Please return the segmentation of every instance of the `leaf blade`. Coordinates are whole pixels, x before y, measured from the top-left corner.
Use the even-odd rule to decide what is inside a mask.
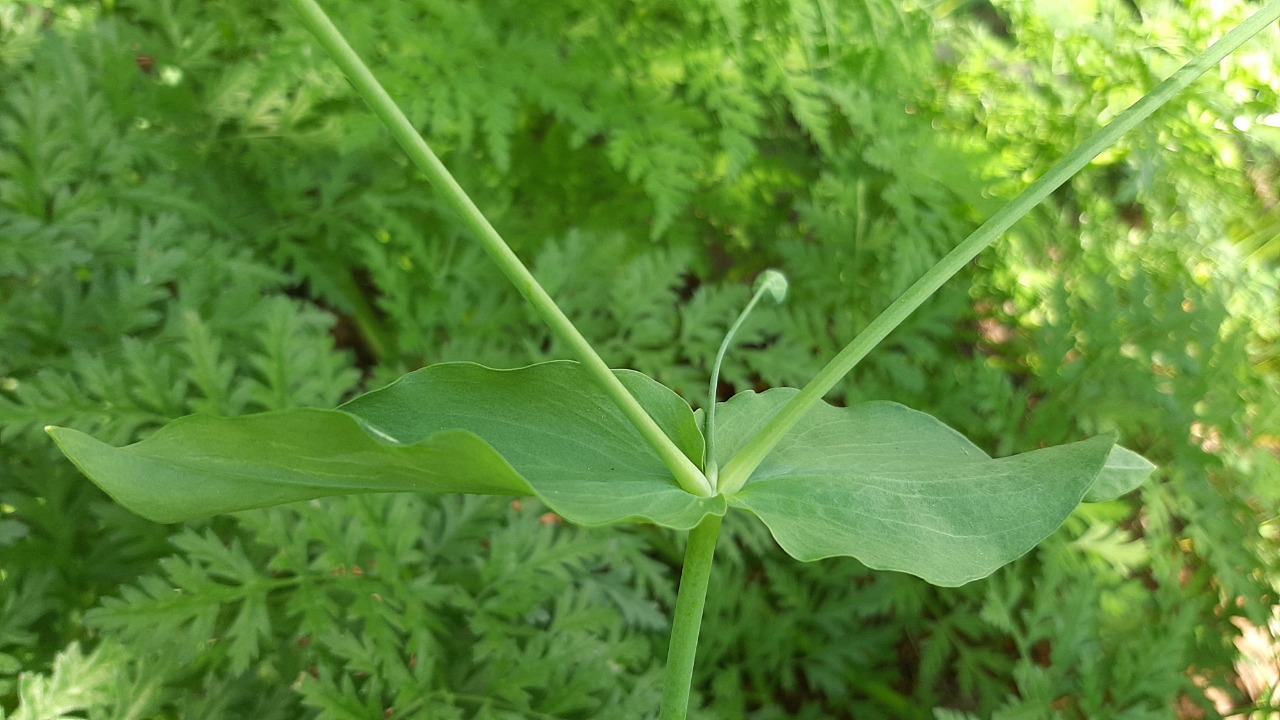
[[[1020,556],[1056,529],[1083,497],[1100,472],[1114,440],[1108,436],[993,460],[954,430],[931,417],[896,404],[876,402],[843,409],[820,404],[785,437],[729,503],[758,515],[787,553],[804,561],[840,555],[854,556],[871,568],[911,573],[937,585],[954,586],[978,579]],[[724,405],[721,431],[728,439],[722,451],[728,455],[798,391],[778,388],[759,395],[744,392]]]
[[[362,396],[341,407],[377,430],[401,441],[412,441],[445,426],[466,429],[485,439],[531,483],[538,495],[558,513],[576,523],[590,526],[633,521],[651,521],[679,529],[692,529],[709,511],[721,515],[728,507],[722,497],[699,498],[681,490],[659,458],[632,430],[627,419],[574,361],[555,361],[512,370],[494,370],[470,363],[445,363],[409,373],[385,388]],[[703,439],[689,404],[668,388],[636,371],[616,370],[619,379],[687,458],[701,460]],[[443,406],[423,409],[420,399],[430,397]],[[581,441],[590,435],[592,444]]]
[[[55,427],[47,429],[64,453],[94,482],[128,509],[153,521],[166,523],[339,494],[370,492],[465,492],[516,495],[533,494],[527,482],[477,436],[462,431],[445,432],[406,447],[370,435],[352,415],[332,410],[297,409],[233,418],[194,416],[178,419],[138,443],[118,449],[73,429]],[[292,456],[292,464],[282,464],[283,455]]]
[[[1156,470],[1157,466],[1142,456],[1120,445],[1114,445],[1102,471],[1085,496],[1084,502],[1100,502],[1118,498],[1134,490]]]
[[[138,443],[118,449],[69,428],[47,428],[64,453],[92,480],[130,510],[160,523],[340,494],[371,492],[462,492],[505,495],[537,495],[568,520],[587,525],[647,521],[687,530],[710,512],[721,514],[728,508],[723,498],[699,498],[682,490],[656,454],[577,363],[560,361],[511,370],[496,370],[465,362],[427,367],[334,410],[298,409],[233,418],[194,416],[178,419]],[[623,383],[645,405],[671,439],[691,458],[701,455],[702,437],[690,408],[674,392],[637,372],[616,371]]]

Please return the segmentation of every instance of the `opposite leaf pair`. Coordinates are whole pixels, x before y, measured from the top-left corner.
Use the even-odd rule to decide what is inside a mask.
[[[1054,531],[1082,499],[1101,501],[1139,485],[1154,467],[1107,436],[994,460],[955,431],[930,416],[893,403],[872,402],[845,409],[819,404],[792,430],[735,494],[698,497],[680,489],[659,457],[577,362],[557,361],[511,370],[496,370],[465,362],[426,367],[333,410],[297,409],[236,418],[186,417],[133,445],[116,449],[75,430],[50,427],[49,432],[82,471],[123,505],[154,521],[169,522],[317,497],[364,492],[456,492],[538,497],[566,519],[586,526],[646,521],[682,530],[692,529],[706,516],[739,507],[759,516],[788,553],[801,561],[848,554],[875,568],[909,572],[937,585],[958,585],[985,576],[1021,555]],[[704,444],[700,419],[676,393],[641,373],[615,370],[617,377],[686,456],[700,462]],[[717,409],[717,460],[724,464],[797,390],[782,388],[735,396]]]

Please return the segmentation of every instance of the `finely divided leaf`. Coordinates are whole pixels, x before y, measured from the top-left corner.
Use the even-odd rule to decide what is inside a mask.
[[[515,370],[496,370],[469,363],[435,365],[406,375],[391,386],[361,397],[336,410],[292,410],[235,418],[192,416],[175,421],[141,442],[117,449],[71,429],[50,427],[49,432],[83,472],[126,507],[152,520],[167,522],[338,494],[397,491],[537,495],[568,520],[588,525],[644,520],[683,529],[694,527],[707,512],[725,512],[723,498],[699,499],[681,490],[652,451],[576,362],[553,362]],[[639,373],[621,371],[617,374],[683,451],[699,458],[702,439],[689,408],[675,393]]]
[[[1079,503],[1102,470],[1114,441],[1110,435],[994,460],[956,432],[930,416],[893,403],[875,402],[842,409],[819,403],[781,442],[729,503],[759,515],[788,554],[805,561],[840,555],[854,556],[872,568],[909,572],[937,585],[956,586],[985,576],[1028,551],[1055,530]],[[724,462],[798,391],[776,388],[762,394],[744,393],[729,400],[718,412],[719,459]]]

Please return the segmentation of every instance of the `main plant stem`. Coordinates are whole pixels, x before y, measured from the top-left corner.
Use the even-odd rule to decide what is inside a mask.
[[[692,460],[685,456],[627,390],[501,237],[435,154],[320,7],[314,0],[289,0],[304,25],[347,77],[353,87],[387,128],[409,158],[425,175],[495,263],[607,394],[659,456],[683,489],[692,494],[707,497],[714,494],[713,488]]]
[[[1273,0],[1181,68],[1061,160],[963,241],[912,285],[877,317],[834,358],[719,470],[718,485],[721,492],[729,496],[740,489],[765,457],[803,416],[877,345],[946,282],[1032,209],[1104,151],[1255,34],[1280,18],[1280,0]]]
[[[715,547],[723,517],[718,515],[708,515],[690,532],[678,591],[668,654],[660,720],[684,720],[687,714],[696,652]]]

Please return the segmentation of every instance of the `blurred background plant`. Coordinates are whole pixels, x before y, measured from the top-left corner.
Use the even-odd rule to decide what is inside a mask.
[[[178,526],[158,526],[128,515],[59,459],[39,428],[55,421],[128,443],[180,414],[330,405],[427,363],[466,359],[506,368],[565,355],[410,168],[285,9],[274,2],[0,2],[0,715],[16,718],[641,718],[654,712],[680,539],[659,529],[580,530],[527,501],[374,496],[310,503]],[[890,398],[935,414],[1000,455],[1113,429],[1162,468],[1138,495],[1080,510],[1046,545],[985,581],[949,590],[840,559],[800,565],[785,558],[759,525],[728,523],[708,609],[695,700],[703,718],[1261,718],[1275,712],[1276,509],[1280,506],[1280,38],[1273,27],[1076,178],[895,333],[829,399],[838,403]],[[802,382],[917,275],[1053,161],[1249,12],[1254,3],[1097,0],[640,1],[611,9],[585,0],[367,3],[332,0],[327,7],[464,184],[610,363],[643,370],[698,403],[715,348],[760,268],[784,268],[794,291],[785,308],[760,311],[726,361],[721,393]]]

